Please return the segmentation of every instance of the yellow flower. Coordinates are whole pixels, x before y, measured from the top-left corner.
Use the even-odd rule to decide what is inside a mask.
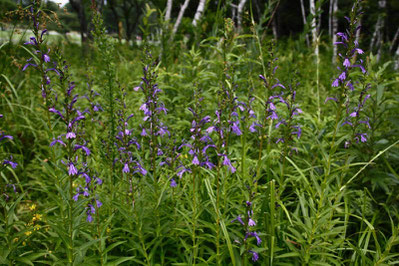
[[[36,204],[33,204],[29,207],[31,211],[32,211],[36,210],[36,206],[37,208]]]
[[[30,231],[26,231],[25,234],[27,236],[29,236],[33,233]]]
[[[33,221],[40,221],[42,218],[42,214],[34,214],[32,220]]]
[[[108,235],[111,231],[111,230],[108,226],[106,230],[106,231]]]
[[[14,242],[18,242],[19,239],[18,238],[14,238],[13,241]]]
[[[22,246],[26,246],[26,242],[24,240],[22,244],[24,245]]]

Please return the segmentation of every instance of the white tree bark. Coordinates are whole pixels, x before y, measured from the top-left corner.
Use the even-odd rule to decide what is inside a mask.
[[[194,17],[193,22],[192,21],[193,26],[197,26],[198,21],[200,20],[204,11],[205,7],[206,0],[200,0]]]
[[[277,24],[276,19],[277,19],[275,15],[272,19],[273,19],[272,22],[272,26],[273,36],[276,41],[278,37]]]
[[[300,0],[301,8],[302,15],[304,26],[305,27],[307,23],[306,15],[305,10],[304,4],[303,0]],[[309,42],[309,37],[307,33],[305,36],[307,46],[309,47],[310,43]]]
[[[380,53],[381,44],[382,38],[382,34],[381,30],[384,26],[384,21],[383,17],[379,14],[375,28],[374,32],[373,33],[372,38],[370,42],[370,52],[376,45],[378,48],[378,53]],[[379,0],[378,3],[380,11],[385,11],[386,4],[386,0]]]
[[[314,52],[317,57],[318,57],[319,53],[318,40],[317,28],[316,23],[316,18],[315,1],[313,0],[309,0],[310,8],[310,12],[312,16],[311,24],[312,40],[314,47]]]
[[[333,13],[332,9],[333,11],[333,6],[334,0],[330,0],[329,3],[329,11],[328,28],[328,33],[331,38],[333,38],[332,27],[332,21]]]
[[[397,70],[399,70],[399,47],[398,45],[395,55],[395,59],[396,57],[394,69]]]
[[[173,0],[168,0],[167,3],[165,15],[165,21],[169,21],[171,17],[172,5]]]
[[[240,1],[237,8],[237,23],[239,31],[241,31],[242,27],[242,15],[245,4],[247,0],[240,0]]]
[[[333,2],[332,11],[331,9],[332,14],[331,19],[331,31],[332,35],[333,51],[333,56],[332,60],[334,65],[336,63],[337,49],[337,45],[334,45],[335,42],[337,42],[337,36],[336,34],[338,30],[338,21],[337,17],[338,5],[338,0],[330,0]]]
[[[188,5],[190,0],[185,0],[185,1],[181,7],[176,21],[174,25],[172,34],[173,34],[174,36],[177,31],[183,17],[185,11]]]
[[[399,26],[392,40],[390,47],[390,51],[393,52],[394,47],[397,40],[399,36]]]
[[[235,21],[236,17],[237,9],[238,8],[237,5],[236,5],[232,3],[230,5],[232,8],[232,21]]]

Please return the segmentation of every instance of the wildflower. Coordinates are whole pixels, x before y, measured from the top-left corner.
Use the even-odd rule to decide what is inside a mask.
[[[69,166],[68,175],[77,175],[77,173],[78,173],[76,168],[72,162],[70,162]]]
[[[170,181],[170,186],[174,188],[175,187],[177,187],[177,184],[174,178],[173,177]]]
[[[259,258],[259,257],[258,253],[252,250],[247,251],[252,254],[252,259],[255,263]]]
[[[241,217],[240,216],[239,214],[236,219],[235,217],[234,221],[233,219],[231,222],[237,221],[243,225],[245,225]]]

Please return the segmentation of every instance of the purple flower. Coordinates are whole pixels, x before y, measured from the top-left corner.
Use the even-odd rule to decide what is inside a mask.
[[[18,163],[13,162],[10,160],[4,160],[3,163],[3,165],[9,164],[14,170],[18,165]]]
[[[252,259],[255,263],[259,258],[259,256],[257,252],[251,250],[247,251],[252,254]]]
[[[87,146],[81,145],[75,145],[74,149],[76,150],[81,149],[86,153],[86,156],[89,156],[90,155],[90,151],[89,148],[85,147]]]
[[[75,202],[78,201],[78,200],[80,193],[76,193],[73,197],[73,199]]]
[[[360,133],[356,135],[360,136],[360,140],[362,143],[367,142],[367,133]]]
[[[4,139],[8,139],[13,140],[13,137],[9,135],[4,135],[0,136],[0,141]]]
[[[245,224],[239,214],[237,217],[237,218],[234,219],[230,222],[232,223],[236,221],[237,221],[243,225],[244,227]]]
[[[73,132],[67,132],[66,137],[66,139],[72,139],[76,138],[76,134]]]
[[[343,66],[348,67],[351,65],[349,60],[347,59],[349,58],[345,58],[344,63],[343,61]]]
[[[51,108],[49,108],[49,112],[51,112],[57,114],[63,119],[64,119],[64,117],[61,112],[56,109],[53,107]]]
[[[248,222],[248,226],[255,226],[256,225],[255,221],[250,218],[249,218]]]
[[[43,61],[46,62],[50,62],[50,58],[49,55],[45,54],[43,54]]]
[[[71,175],[76,175],[78,174],[77,170],[72,162],[70,162],[69,167],[68,173],[71,177]]]
[[[199,161],[197,156],[195,155],[192,161],[192,164],[197,165],[199,165]]]
[[[260,245],[262,241],[260,237],[258,236],[257,232],[248,232],[245,237],[244,240],[246,241],[248,237],[255,237],[257,241],[257,245],[259,246]]]
[[[345,71],[343,72],[339,75],[339,80],[344,81],[346,78],[346,72]]]
[[[330,100],[337,102],[337,99],[334,97],[327,97],[324,103],[325,103]]]
[[[96,200],[96,204],[97,208],[99,208],[103,205],[102,202],[97,199]]]
[[[90,224],[93,220],[93,216],[92,218],[91,214],[87,214],[87,220]]]
[[[233,133],[234,133],[238,136],[242,134],[242,133],[238,126],[238,121],[236,121],[232,123],[231,129]]]
[[[177,184],[174,178],[173,177],[170,181],[170,186],[174,188],[175,187],[177,187]]]
[[[339,85],[339,79],[335,79],[331,86],[334,87],[338,87]]]
[[[223,165],[228,166],[228,167],[232,174],[233,173],[236,171],[236,168],[233,167],[231,163],[231,162],[227,156],[228,155],[220,154],[219,155],[219,156],[223,156],[223,158],[224,156]]]
[[[129,173],[130,171],[128,163],[125,163],[123,169],[123,173]]]
[[[353,112],[348,116],[352,117],[356,117],[357,116],[357,112],[355,112],[357,111]]]

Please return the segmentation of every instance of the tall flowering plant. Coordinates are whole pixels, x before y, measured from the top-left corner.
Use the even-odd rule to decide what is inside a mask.
[[[120,108],[116,113],[118,119],[117,126],[117,134],[115,137],[115,143],[118,153],[117,161],[121,165],[122,173],[126,175],[127,179],[125,180],[129,187],[129,193],[133,193],[133,176],[137,174],[140,176],[144,176],[147,174],[147,170],[142,166],[141,159],[138,155],[140,150],[141,150],[141,146],[138,141],[134,136],[132,127],[129,122],[135,115],[127,113],[127,108],[125,100],[126,93],[122,88],[121,99],[118,99]],[[132,202],[134,206],[134,197]]]
[[[334,134],[334,138],[339,127],[351,127],[350,137],[345,142],[345,149],[356,143],[366,142],[368,138],[367,130],[370,129],[369,118],[364,111],[366,103],[370,96],[368,92],[370,85],[366,83],[366,79],[367,73],[362,56],[364,52],[359,46],[356,36],[357,31],[362,27],[359,25],[362,13],[359,7],[361,1],[357,0],[354,4],[351,11],[350,17],[345,17],[348,24],[348,29],[344,32],[338,32],[339,41],[333,44],[339,47],[338,67],[339,75],[333,81],[331,85],[335,90],[336,95],[327,98],[325,102],[330,101],[336,102],[337,108],[336,128]],[[360,70],[361,74],[357,71]]]
[[[165,107],[164,103],[159,100],[159,95],[162,91],[158,86],[156,80],[157,76],[156,71],[156,63],[153,59],[151,54],[146,50],[146,57],[144,61],[143,74],[141,85],[134,88],[135,92],[140,90],[144,95],[144,101],[140,107],[140,109],[143,113],[143,122],[141,126],[141,137],[144,139],[150,153],[151,167],[150,166],[153,176],[155,182],[156,180],[156,159],[164,154],[162,146],[162,143],[159,138],[166,136],[170,136],[170,133],[167,127],[161,120],[161,116],[167,114],[167,110]]]
[[[55,74],[59,75],[55,67],[56,62],[51,59],[50,54],[51,50],[47,46],[45,41],[45,37],[47,33],[47,29],[46,29],[41,26],[44,25],[43,20],[42,12],[39,7],[40,7],[40,1],[33,1],[29,10],[29,15],[31,19],[33,24],[31,28],[34,36],[30,37],[28,41],[24,43],[28,48],[31,47],[33,52],[35,56],[28,59],[25,65],[23,66],[22,71],[27,70],[29,66],[33,68],[39,72],[41,78],[41,82],[40,86],[41,92],[45,105],[48,110],[51,104],[49,94],[51,93],[52,81],[52,77]]]

